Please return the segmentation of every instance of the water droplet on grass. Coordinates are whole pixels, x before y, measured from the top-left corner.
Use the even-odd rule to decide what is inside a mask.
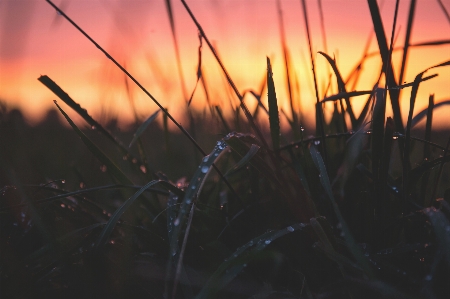
[[[287,227],[287,229],[289,232],[293,232],[294,230],[295,229],[291,226]]]
[[[271,241],[269,238],[267,241],[266,239],[264,243],[267,245],[268,245],[272,242]]]
[[[203,173],[207,173],[209,169],[209,167],[205,165],[201,167],[201,172]]]
[[[95,130],[96,128],[95,124],[94,126],[93,124],[91,127],[92,130]]]
[[[145,165],[141,165],[140,168],[141,172],[143,173],[147,173],[147,170]]]
[[[62,185],[63,184],[67,183],[66,182],[65,179],[61,180]]]
[[[207,162],[209,158],[209,155],[208,155],[203,158],[203,162]]]
[[[177,226],[181,223],[180,222],[179,218],[176,218],[173,223],[175,225],[173,226]]]
[[[320,145],[320,140],[317,140],[315,141],[314,142],[315,145]]]

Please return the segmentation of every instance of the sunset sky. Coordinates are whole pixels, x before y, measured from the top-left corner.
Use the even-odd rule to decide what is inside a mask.
[[[44,0],[1,0],[0,5],[0,100],[11,108],[20,108],[31,123],[39,121],[49,109],[53,109],[56,96],[36,79],[41,75],[47,75],[96,118],[117,117],[124,125],[132,120],[133,114],[126,88],[124,75],[90,42]],[[54,0],[56,4],[74,21],[134,75],[160,103],[181,118],[185,109],[185,101],[178,73],[169,20],[164,0]],[[288,108],[283,57],[281,47],[276,0],[186,0],[188,4],[217,50],[225,66],[241,92],[248,89],[258,91],[266,72],[266,56],[271,57],[278,99],[284,109]],[[365,46],[373,29],[367,0],[322,0],[326,40],[326,49],[321,31],[317,0],[307,0],[314,55],[317,65],[319,89],[323,92],[328,81],[329,69],[325,60],[317,51],[323,51],[335,57],[342,76],[346,78],[362,57]],[[307,40],[305,32],[301,0],[281,0],[287,43],[295,70],[295,76],[299,79],[300,109],[312,117],[315,100]],[[192,93],[196,80],[199,40],[196,28],[180,1],[173,0],[175,23],[187,93]],[[450,23],[437,0],[417,0],[411,44],[437,40],[450,40]],[[450,43],[440,46],[411,48],[404,81],[412,82],[416,74],[432,66],[450,59]],[[203,43],[203,69],[212,100],[226,109],[230,106],[230,95],[222,75],[207,46]],[[436,103],[450,99],[450,66],[428,71],[426,75],[437,73],[438,77],[421,84],[415,112],[426,108],[429,94],[434,93]],[[371,90],[381,68],[381,59],[375,54],[364,65],[364,73],[355,90]],[[143,92],[131,84],[131,99],[135,102],[141,121],[158,108]],[[395,45],[401,47],[404,41],[410,1],[400,1]],[[386,0],[379,3],[387,38],[390,39],[394,14],[395,0]],[[435,125],[448,127],[448,115],[450,108],[446,106],[435,113]],[[200,110],[206,104],[203,90],[199,87],[193,99],[193,107]],[[402,92],[401,106],[405,121],[409,105],[410,88]],[[396,51],[393,56],[394,72],[398,78],[402,51]],[[366,97],[357,97],[352,100],[356,108],[360,108]],[[377,52],[377,41],[373,34],[369,52]],[[450,1],[442,1],[447,11],[450,11]],[[254,100],[248,97],[248,105],[254,107]],[[336,92],[336,84],[328,96]],[[233,106],[237,104],[237,99],[232,97]]]

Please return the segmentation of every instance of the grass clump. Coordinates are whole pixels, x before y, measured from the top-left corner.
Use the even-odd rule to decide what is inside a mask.
[[[5,154],[12,154],[11,148],[4,147],[1,161],[7,171],[1,175],[7,183],[2,189],[1,216],[2,261],[1,266],[2,296],[13,298],[33,297],[96,298],[378,298],[446,298],[450,273],[450,197],[447,147],[431,142],[433,110],[449,103],[436,104],[431,96],[428,109],[414,114],[414,105],[419,84],[434,77],[422,77],[431,68],[448,67],[450,62],[441,63],[418,74],[413,83],[396,84],[390,61],[393,47],[387,45],[376,1],[368,1],[383,63],[382,71],[372,90],[347,92],[352,89],[343,79],[335,62],[327,53],[319,52],[329,63],[337,82],[337,93],[320,98],[316,85],[316,136],[306,138],[301,113],[295,110],[291,93],[291,112],[279,111],[270,61],[267,57],[268,110],[261,101],[262,93],[251,92],[258,102],[256,110],[252,113],[186,2],[181,0],[199,30],[200,40],[205,42],[213,53],[240,104],[231,120],[223,118],[220,107],[210,107],[211,117],[198,114],[187,105],[192,123],[205,125],[190,132],[177,122],[163,106],[119,64],[54,4],[47,1],[99,48],[158,105],[159,109],[123,140],[131,141],[128,148],[106,127],[95,120],[47,75],[38,79],[87,122],[91,130],[80,129],[57,102],[57,108],[84,144],[102,177],[88,176],[95,170],[75,164],[68,170],[72,175],[70,180],[48,180],[39,185],[24,185]],[[167,151],[148,154],[155,146],[152,138],[146,141],[152,122],[160,113],[164,117],[165,131],[158,131]],[[405,128],[397,109],[399,93],[411,87],[410,110]],[[162,156],[175,170],[177,180],[153,169]],[[358,116],[351,107],[351,98],[358,95],[367,95],[366,105]],[[415,123],[427,117],[425,139],[413,136]],[[212,135],[201,141],[192,136],[205,136],[212,126],[223,134],[212,142]],[[326,102],[333,102],[332,118],[326,122],[322,114]],[[280,117],[288,115],[291,132],[280,132]],[[199,161],[194,153],[176,161],[178,155],[185,154],[190,143],[202,157]],[[287,46],[283,40],[288,88],[291,88]],[[270,128],[267,133],[257,124],[256,115],[263,115]],[[388,94],[393,107],[394,117],[385,117]],[[167,131],[167,120],[175,123],[182,135]],[[176,40],[170,1],[166,1],[175,44]],[[10,132],[15,123],[5,117],[1,126]],[[308,32],[306,1],[301,1]],[[251,128],[252,132],[230,132],[238,128]],[[238,108],[243,110],[246,119],[241,119]],[[197,80],[203,80],[200,65]],[[285,141],[289,134],[295,138],[292,142]],[[204,149],[214,143],[208,155]],[[381,88],[381,78],[385,79],[386,85]],[[408,37],[412,21],[408,20]]]

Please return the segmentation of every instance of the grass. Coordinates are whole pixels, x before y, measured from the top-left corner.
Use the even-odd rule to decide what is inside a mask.
[[[210,107],[208,115],[196,112],[187,104],[192,100],[183,89],[191,124],[187,130],[122,66],[50,1],[51,5],[94,44],[160,107],[132,132],[120,132],[113,126],[100,124],[48,76],[40,76],[40,81],[88,123],[89,129],[79,128],[56,101],[56,107],[70,125],[71,131],[50,120],[39,128],[29,129],[17,112],[2,107],[1,137],[9,141],[1,149],[2,174],[1,228],[1,295],[6,298],[81,298],[360,298],[446,298],[449,290],[450,264],[450,197],[448,144],[433,140],[439,132],[432,129],[433,110],[445,108],[449,101],[438,103],[430,96],[428,109],[414,113],[417,90],[423,81],[433,79],[434,75],[423,77],[427,70],[449,66],[450,62],[443,62],[419,73],[413,82],[397,85],[392,62],[393,38],[388,46],[376,1],[368,1],[383,64],[378,82],[368,82],[369,90],[348,92],[359,76],[358,68],[352,75],[355,81],[343,80],[335,60],[324,52],[319,52],[328,62],[336,80],[337,90],[320,96],[315,83],[317,136],[305,138],[301,112],[295,109],[294,77],[282,26],[282,11],[278,1],[279,22],[291,111],[280,111],[269,57],[265,82],[258,90],[239,91],[189,6],[181,0],[199,31],[200,44],[197,83],[208,89],[201,65],[202,41],[212,51],[231,90],[240,102],[233,119],[225,119],[219,106]],[[401,69],[404,73],[414,15],[415,1],[411,1]],[[404,128],[398,104],[400,93],[411,89],[408,119]],[[180,81],[183,82],[171,2],[166,1],[177,57]],[[366,106],[358,116],[351,106],[352,96],[367,95]],[[248,110],[243,95],[250,92],[259,103],[254,111]],[[32,158],[24,154],[34,135],[44,148],[31,148]],[[424,117],[427,121],[423,139],[413,127]],[[332,118],[326,123],[323,114],[326,102],[333,102]],[[280,117],[288,117],[289,132],[280,130]],[[152,122],[161,114],[165,127],[159,130]],[[302,1],[305,27],[309,33],[306,1]],[[169,119],[179,128],[179,134],[167,131]],[[393,117],[386,115],[387,98],[393,106]],[[261,100],[266,87],[268,94],[268,109]],[[308,37],[311,63],[314,67],[311,41]],[[259,120],[264,120],[268,130],[262,128]],[[192,145],[197,153],[187,151]]]

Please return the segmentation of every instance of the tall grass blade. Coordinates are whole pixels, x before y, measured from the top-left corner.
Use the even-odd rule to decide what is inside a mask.
[[[311,41],[309,25],[307,8],[305,0],[301,0],[304,19],[306,34],[307,32],[308,44],[309,48],[310,60],[312,67],[314,86],[316,101],[316,130],[320,133],[321,139],[321,147],[324,156],[325,164],[327,164],[328,156],[327,152],[326,143],[324,124],[324,118],[321,104],[320,103],[317,79],[315,68],[315,64],[312,49],[312,41]]]
[[[255,254],[265,249],[269,244],[277,239],[295,231],[304,229],[309,224],[298,223],[279,230],[265,233],[251,240],[235,251],[229,258],[224,261],[212,275],[195,298],[198,299],[214,298],[218,291],[225,287],[229,283],[246,267],[246,263],[252,260]]]
[[[415,11],[416,4],[416,0],[411,0],[410,2],[410,6],[408,16],[408,21],[406,30],[406,34],[403,48],[403,52],[401,64],[401,68],[399,78],[399,83],[400,85],[403,81],[404,75],[406,67],[406,63],[408,55],[409,45],[410,47],[410,41],[413,23]]]
[[[185,100],[187,99],[187,90],[183,74],[182,64],[181,63],[180,54],[176,32],[175,25],[175,21],[173,13],[171,0],[165,0],[166,7],[169,18],[171,29],[172,38],[174,46],[176,58],[178,72],[179,78],[181,84],[183,96],[184,96]]]
[[[156,118],[161,110],[158,109],[158,110],[148,117],[146,121],[142,123],[140,127],[139,127],[134,135],[132,140],[130,143],[129,148],[137,141],[142,134],[147,128]]]
[[[94,155],[101,163],[107,167],[108,172],[112,174],[117,181],[125,185],[133,185],[133,182],[129,179],[127,177],[100,149],[81,131],[64,111],[60,107],[55,100],[55,104],[60,111],[66,119],[73,129],[78,135],[83,142]]]
[[[394,87],[398,85],[395,79],[393,68],[390,62],[390,54],[384,29],[378,5],[376,0],[367,0],[368,2],[374,29],[377,39],[381,57],[383,62],[383,69],[385,72],[386,79],[386,83],[388,87]],[[389,91],[392,107],[393,113],[393,117],[395,124],[397,132],[404,133],[403,123],[402,120],[399,102],[399,91],[396,89],[389,89]]]
[[[350,231],[346,223],[334,198],[333,192],[328,176],[325,165],[319,152],[314,145],[310,145],[310,151],[313,161],[315,165],[319,171],[320,181],[325,190],[334,211],[340,224],[340,225],[344,239],[349,250],[357,262],[364,272],[369,278],[373,278],[374,276],[373,272],[368,263],[350,232]]]
[[[434,94],[433,94],[429,96],[429,103],[427,111],[427,115],[425,129],[425,135],[424,139],[427,141],[431,141],[432,123],[434,104]],[[424,144],[424,151],[423,149],[424,155],[424,160],[428,160],[430,157],[431,153],[429,144]],[[412,124],[414,120],[414,118],[413,117]]]
[[[381,161],[383,153],[384,127],[385,118],[386,100],[385,90],[380,88],[376,89],[376,100],[373,114],[372,129],[371,153],[372,157],[372,173],[374,181],[374,189],[375,199],[377,202],[377,217],[379,217],[378,212],[382,208],[381,198],[381,194],[383,189],[386,185],[381,185],[380,180],[380,173]]]
[[[280,145],[280,132],[279,115],[278,106],[275,89],[273,78],[272,68],[271,67],[270,60],[267,56],[267,75],[268,97],[269,115],[270,131],[272,139],[273,150],[278,150]]]

